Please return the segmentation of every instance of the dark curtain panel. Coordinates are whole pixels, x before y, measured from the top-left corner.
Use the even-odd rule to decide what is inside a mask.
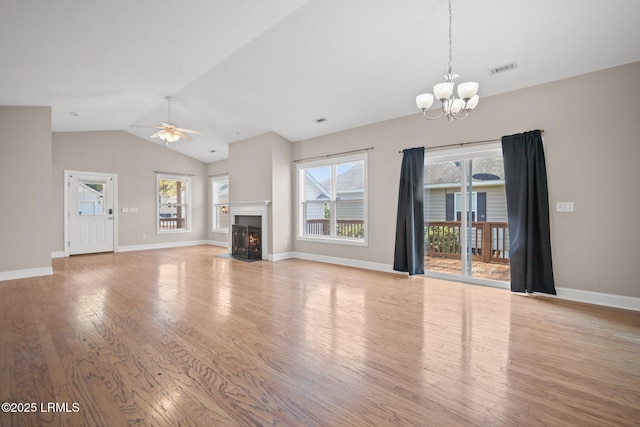
[[[502,137],[502,144],[506,192],[510,251],[511,291],[516,292],[538,292],[556,294],[553,275],[550,236],[548,192],[545,160],[541,134],[539,130]]]
[[[399,191],[394,262],[393,270],[407,272],[411,275],[424,274],[424,177],[424,147],[404,149],[400,180]]]

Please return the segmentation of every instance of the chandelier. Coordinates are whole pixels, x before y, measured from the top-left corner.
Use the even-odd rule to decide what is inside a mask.
[[[449,63],[447,68],[443,77],[444,83],[439,83],[433,86],[433,94],[427,93],[416,96],[416,105],[421,109],[425,118],[433,120],[437,119],[445,115],[449,121],[458,120],[464,120],[473,109],[478,105],[479,97],[477,93],[479,86],[477,82],[467,82],[459,84],[457,88],[458,97],[454,97],[454,91],[455,81],[459,76],[453,72],[452,61],[452,0],[449,0]],[[432,117],[427,114],[427,110],[432,106],[435,98],[441,102],[441,111],[437,116]]]

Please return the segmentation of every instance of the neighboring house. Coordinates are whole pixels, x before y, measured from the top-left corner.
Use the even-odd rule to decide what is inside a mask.
[[[509,257],[506,202],[503,161],[501,157],[474,158],[472,164],[471,178],[472,187],[470,204],[473,224],[471,230],[469,245],[473,254],[479,257],[482,252],[483,242],[483,236],[490,236],[491,253],[502,262]],[[425,222],[430,226],[429,235],[442,236],[443,241],[449,239],[450,230],[460,233],[460,223],[462,216],[462,194],[461,189],[462,181],[460,163],[452,161],[426,165],[425,169],[424,188],[424,204]],[[427,247],[435,257],[434,248],[441,247],[436,252],[442,251],[442,242],[439,237],[429,237]],[[455,243],[443,252],[448,253],[459,253],[460,247]],[[488,261],[485,254],[484,261]]]
[[[102,191],[102,184],[92,184],[88,185],[84,183],[80,183],[78,186],[78,215],[104,215],[103,203],[104,203]]]
[[[363,181],[363,163],[359,162],[354,164],[346,170],[336,176],[336,198],[341,201],[350,200],[362,200],[364,184]],[[306,174],[306,190],[307,200],[325,200],[330,201],[330,192],[331,182],[330,177],[319,182],[310,174]],[[361,202],[352,204],[344,203],[339,206],[338,219],[343,220],[355,220],[360,221],[364,220],[362,206]],[[307,219],[325,219],[325,209],[323,204],[314,204],[307,207]]]
[[[461,221],[461,179],[459,165],[455,162],[444,162],[425,167],[424,191],[424,205],[425,221]],[[504,171],[502,159],[498,157],[474,159],[473,163],[472,184],[472,212],[474,221],[507,222],[506,202],[504,180]]]

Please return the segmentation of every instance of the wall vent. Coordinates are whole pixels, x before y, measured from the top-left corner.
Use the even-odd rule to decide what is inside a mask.
[[[513,62],[502,66],[493,68],[489,70],[491,75],[504,72],[518,68],[518,66],[517,62]]]

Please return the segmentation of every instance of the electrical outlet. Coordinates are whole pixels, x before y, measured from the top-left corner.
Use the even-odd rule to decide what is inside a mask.
[[[574,202],[557,202],[556,205],[556,211],[559,212],[573,212],[574,210]]]

